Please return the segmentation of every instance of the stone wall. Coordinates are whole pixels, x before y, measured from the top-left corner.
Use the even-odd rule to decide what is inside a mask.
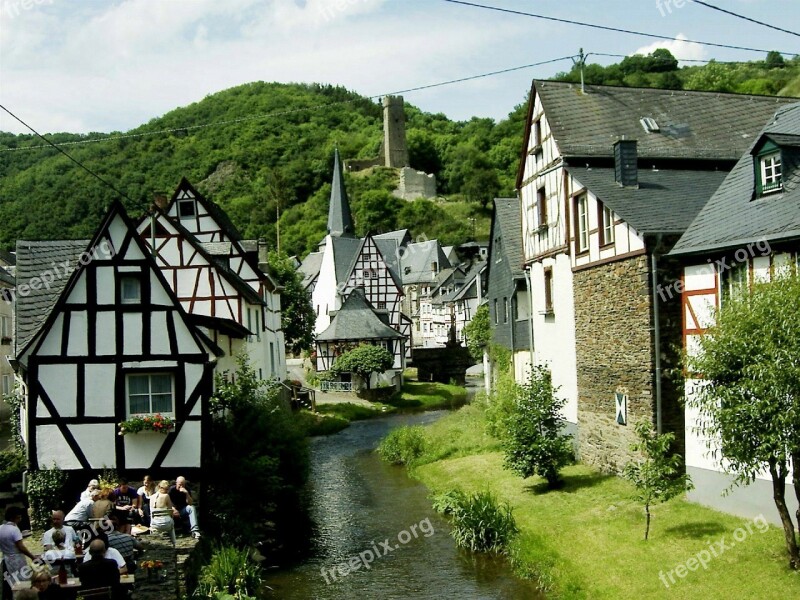
[[[655,424],[655,403],[652,304],[648,255],[643,255],[579,271],[574,274],[578,392],[579,452],[581,460],[606,472],[619,473],[633,456],[629,446],[635,441],[634,425],[643,419]],[[676,363],[668,356],[676,351],[675,343],[680,341],[680,306],[678,302],[659,305],[661,323],[663,367],[668,367]],[[675,386],[666,377],[662,377],[662,410],[664,430],[677,433],[679,450],[683,449],[683,420]],[[627,425],[621,425],[616,422],[615,393],[627,394]],[[658,277],[665,279],[672,268],[670,264]]]
[[[437,190],[435,176],[409,167],[405,167],[400,170],[399,187],[392,193],[396,196],[405,200],[413,200],[419,198],[435,198]]]

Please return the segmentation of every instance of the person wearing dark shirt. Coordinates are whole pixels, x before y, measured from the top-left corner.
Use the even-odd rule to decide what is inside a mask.
[[[87,590],[99,588],[110,587],[112,592],[112,598],[123,598],[122,588],[120,582],[120,573],[117,564],[114,560],[104,558],[106,548],[104,542],[100,539],[95,539],[89,546],[90,560],[84,562],[78,569],[82,589]]]
[[[138,495],[136,491],[128,485],[127,479],[121,477],[119,485],[109,496],[109,499],[113,501],[115,505],[114,513],[119,519],[120,527],[120,531],[124,533],[130,533],[131,512],[136,509],[138,502]]]
[[[193,500],[191,494],[186,486],[186,479],[180,475],[176,480],[175,484],[169,488],[168,494],[172,503],[174,508],[179,512],[182,519],[188,519],[190,527],[191,535],[195,538],[199,538],[200,534],[197,517],[197,513],[193,504]]]

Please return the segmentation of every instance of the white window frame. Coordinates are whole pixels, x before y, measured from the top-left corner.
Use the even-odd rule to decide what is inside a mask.
[[[2,376],[2,392],[3,396],[11,394],[13,387],[13,376],[7,374]]]
[[[589,212],[588,208],[589,202],[588,195],[584,193],[576,198],[576,225],[577,223],[576,240],[577,250],[580,254],[589,250]]]
[[[776,192],[782,190],[782,163],[781,154],[779,151],[763,156],[759,157],[760,167],[762,195]]]
[[[123,273],[119,275],[120,295],[120,302],[123,304],[140,304],[142,300],[142,278],[141,274],[133,274]],[[138,295],[135,297],[125,297],[126,282],[135,282],[138,290]]]
[[[608,206],[603,205],[601,213],[601,218],[602,220],[601,225],[602,239],[603,245],[612,244],[615,240],[615,234],[614,215],[612,210]]]
[[[173,373],[165,371],[148,372],[144,371],[127,372],[125,379],[126,389],[126,410],[129,417],[150,415],[158,413],[174,418],[175,414],[175,378]],[[169,377],[170,381],[171,411],[153,411],[152,384],[151,376],[165,376]],[[131,393],[130,382],[132,377],[144,377],[148,377],[148,403],[150,410],[146,412],[137,412],[135,413],[131,411]]]

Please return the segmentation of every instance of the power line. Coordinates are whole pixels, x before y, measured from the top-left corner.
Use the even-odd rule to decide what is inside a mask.
[[[364,99],[360,97],[349,100],[342,100],[324,104],[319,104],[305,107],[222,120],[145,132],[124,134],[91,139],[54,143],[48,140],[23,123],[27,127],[48,143],[44,144],[0,149],[0,152],[19,151],[65,146],[72,146],[167,134],[192,131],[212,127],[239,123],[248,121],[278,117],[304,111],[311,111],[334,106],[355,103]],[[366,99],[374,100],[389,95],[400,95],[488,77],[512,72],[562,61],[573,58],[571,55],[557,58],[465,77],[375,95],[367,96]]]
[[[677,61],[682,62],[706,63],[707,64],[713,62],[719,64],[749,64],[747,61],[720,61],[713,59],[692,59],[676,57],[672,57]],[[633,55],[618,54],[610,53],[590,52],[585,56],[598,56],[618,58],[629,58]],[[666,57],[652,56],[648,56],[647,59],[665,62],[670,61],[670,59]]]
[[[708,2],[700,0],[691,0],[692,2],[723,13],[763,26],[775,30],[792,35],[800,37],[800,33],[782,28],[771,24],[748,17],[714,5]]]
[[[111,183],[99,175],[46,138],[32,127],[0,103],[0,108],[36,135],[69,159],[101,182],[120,196],[132,202],[133,202],[128,196],[119,190]]]
[[[690,43],[721,48],[763,53],[770,52],[768,50],[757,48],[709,42],[679,38],[632,30],[567,19],[487,5],[468,2],[461,0],[441,0],[449,3],[516,15],[591,28],[663,40]],[[782,54],[791,55],[795,52],[778,51]]]

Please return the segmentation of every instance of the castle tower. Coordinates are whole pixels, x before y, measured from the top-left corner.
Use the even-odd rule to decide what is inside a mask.
[[[384,110],[384,143],[383,148],[386,167],[400,168],[409,166],[409,159],[405,133],[404,101],[402,96],[385,96],[382,102]]]
[[[338,149],[338,147],[335,151],[333,176],[328,218],[327,229],[328,234],[338,237],[354,237],[355,230],[353,224],[349,203],[346,192]]]

